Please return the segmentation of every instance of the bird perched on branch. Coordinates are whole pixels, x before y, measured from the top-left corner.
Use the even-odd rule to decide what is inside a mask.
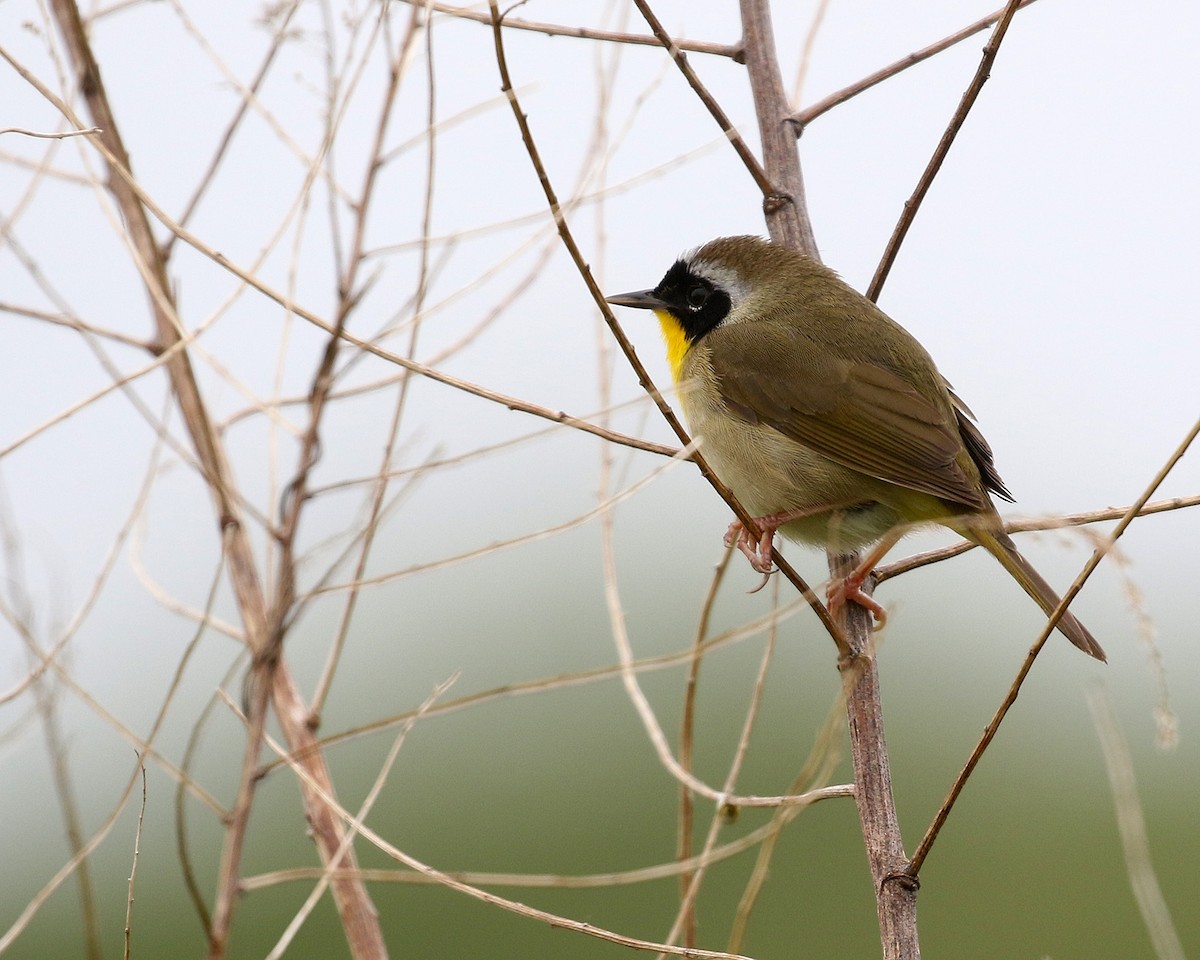
[[[653,310],[660,323],[682,410],[713,470],[757,520],[758,537],[735,521],[726,535],[761,573],[771,572],[773,534],[843,552],[873,547],[850,577],[830,585],[830,607],[854,600],[883,618],[883,609],[860,589],[871,570],[904,533],[917,524],[940,523],[988,550],[1048,615],[1061,599],[1018,550],[1006,532],[989,494],[1012,500],[994,465],[992,452],[965,404],[954,394],[919,341],[825,266],[790,249],[752,236],[718,238],[675,261],[656,288],[609,297],[609,304]],[[1092,634],[1068,611],[1057,627],[1072,643],[1094,658],[1107,659]]]

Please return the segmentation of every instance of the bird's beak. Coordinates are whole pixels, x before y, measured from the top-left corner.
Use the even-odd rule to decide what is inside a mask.
[[[667,309],[667,304],[657,296],[653,290],[644,290],[611,296],[606,299],[608,303],[615,305],[641,309]]]

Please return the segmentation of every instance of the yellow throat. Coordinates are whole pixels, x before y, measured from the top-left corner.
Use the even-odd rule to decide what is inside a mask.
[[[678,383],[681,377],[683,360],[690,346],[684,330],[677,318],[667,311],[663,310],[653,310],[659,322],[667,350],[667,355],[674,382]]]

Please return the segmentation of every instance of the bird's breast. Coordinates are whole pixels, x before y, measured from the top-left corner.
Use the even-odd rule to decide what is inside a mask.
[[[836,462],[765,423],[751,421],[731,411],[725,404],[702,341],[686,353],[677,384],[680,405],[693,436],[699,439],[701,451],[719,477],[756,518],[786,511],[812,510],[811,517],[787,524],[781,531],[790,538],[811,543],[829,543],[835,525],[842,543],[848,550],[879,539],[899,521],[896,513],[888,503],[890,485]]]

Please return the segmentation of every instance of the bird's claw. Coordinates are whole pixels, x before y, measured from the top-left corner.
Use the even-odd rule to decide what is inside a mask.
[[[774,567],[772,570],[764,574],[762,579],[758,585],[746,592],[749,596],[757,593],[763,589],[768,583],[772,575],[777,571]]]
[[[775,531],[775,527],[760,524],[763,533],[757,540],[753,538],[741,522],[735,520],[729,527],[725,535],[724,542],[727,547],[734,546],[745,556],[755,571],[767,577],[775,570],[772,555],[772,545]],[[765,584],[765,580],[751,593],[756,592]]]
[[[876,633],[885,626],[887,621],[887,613],[884,607],[861,589],[863,578],[849,577],[836,579],[830,582],[826,590],[827,604],[830,613],[835,615],[840,607],[847,602],[853,602],[863,607],[871,613],[875,622],[873,629]]]
[[[762,532],[757,539],[751,535],[743,524],[736,520],[730,524],[724,538],[725,547],[735,546],[747,559],[754,570],[763,575],[762,581],[748,593],[753,594],[763,589],[776,569],[773,562],[772,549],[774,535],[780,523],[792,515],[780,513],[756,519],[755,523]],[[870,574],[872,568],[868,566],[844,578],[839,578],[829,582],[826,593],[828,610],[834,615],[844,603],[853,602],[863,607],[871,613],[875,621],[874,630],[879,631],[886,625],[887,615],[885,608],[862,590],[862,584]]]

